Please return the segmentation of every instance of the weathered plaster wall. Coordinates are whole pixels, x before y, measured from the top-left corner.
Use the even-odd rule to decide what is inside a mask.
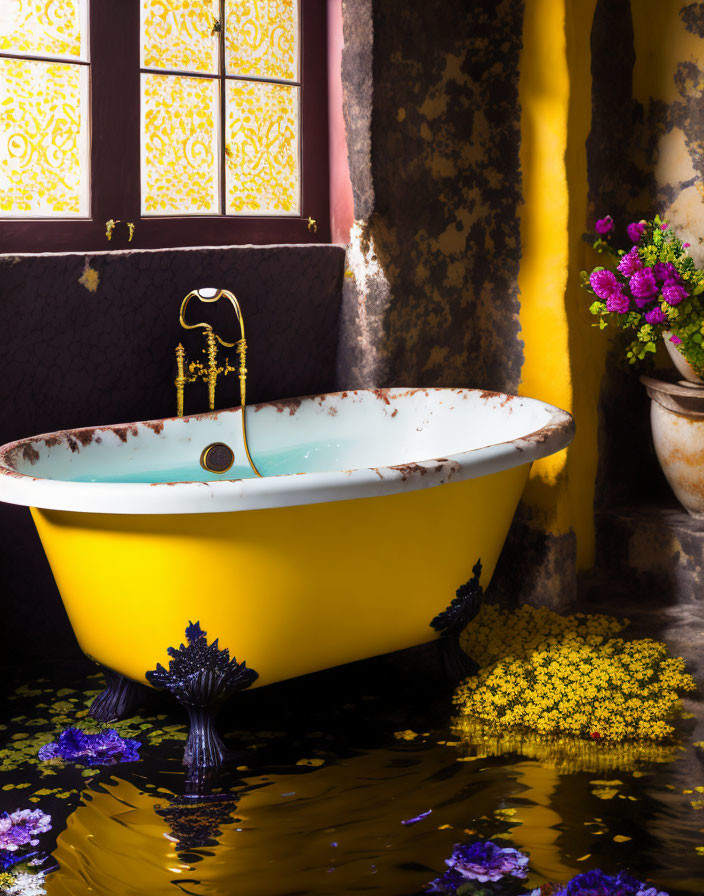
[[[521,598],[562,606],[574,597],[578,571],[589,569],[595,558],[594,504],[666,493],[651,454],[646,401],[634,371],[620,364],[612,335],[592,329],[586,296],[579,286],[579,271],[599,262],[582,236],[599,216],[609,213],[623,223],[658,210],[667,215],[704,257],[701,176],[704,171],[704,5],[641,0],[632,11],[629,0],[479,0],[437,8],[414,0],[344,0],[343,86],[356,222],[348,249],[338,370],[339,385],[476,385],[533,395],[570,409],[577,421],[577,435],[570,449],[535,466],[497,574],[496,587]]]
[[[349,256],[345,320],[339,369],[341,385],[403,383],[418,385],[478,384],[490,389],[517,388],[522,360],[516,281],[520,256],[518,205],[520,201],[518,63],[521,40],[522,3],[515,0],[446,5],[441,15],[433,4],[386,0],[374,3],[346,2],[343,78],[346,84],[348,135],[357,224]],[[373,82],[370,130],[359,133]],[[370,27],[374,35],[373,63],[368,58]]]

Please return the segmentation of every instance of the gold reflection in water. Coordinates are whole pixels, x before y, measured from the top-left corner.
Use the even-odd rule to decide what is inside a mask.
[[[583,800],[583,782],[571,786],[567,776],[576,772],[629,772],[643,763],[671,761],[680,750],[678,746],[609,744],[515,735],[486,736],[465,717],[455,727],[455,743],[440,741],[429,735],[400,741],[393,747],[335,758],[317,750],[299,753],[295,773],[261,776],[248,773],[221,812],[197,806],[191,815],[177,811],[185,801],[171,798],[167,791],[143,790],[114,777],[103,787],[88,790],[58,839],[54,857],[61,869],[47,879],[47,896],[172,896],[180,890],[195,894],[245,893],[249,896],[283,896],[293,889],[314,896],[376,888],[378,892],[416,892],[427,882],[417,869],[423,866],[441,873],[455,843],[476,837],[500,839],[531,855],[531,887],[543,880],[565,881],[587,867],[568,852],[594,820],[594,800]],[[580,798],[568,800],[570,817],[564,817],[560,795],[565,786]],[[431,811],[414,824],[401,823]]]
[[[483,761],[458,763],[456,749],[439,748],[432,737],[428,743],[354,755],[319,766],[298,766],[297,773],[247,778],[231,817],[218,824],[219,835],[203,848],[177,849],[188,823],[174,828],[168,794],[141,791],[129,782],[114,779],[101,789],[88,791],[59,836],[54,858],[61,868],[47,880],[48,896],[133,896],[174,894],[177,883],[193,894],[226,894],[242,892],[250,896],[282,896],[295,890],[314,896],[376,888],[378,892],[416,892],[427,882],[418,865],[442,872],[454,843],[473,837],[465,832],[473,829],[479,837],[503,837],[537,856],[539,868],[555,874],[563,870],[556,841],[560,818],[548,806],[557,774],[525,762],[517,766],[487,766]],[[516,805],[516,812],[505,819],[496,809]],[[415,824],[401,823],[429,810],[433,812]],[[302,753],[301,760],[319,759]]]
[[[512,819],[515,824],[511,829],[511,843],[517,848],[530,854],[530,869],[548,880],[565,881],[581,870],[576,864],[566,864],[562,857],[559,840],[564,819],[552,808],[552,798],[559,784],[559,774],[554,768],[524,761],[513,766],[517,782],[526,788],[520,795],[521,803]]]
[[[575,737],[548,736],[511,730],[499,733],[488,730],[480,721],[470,717],[458,717],[453,724],[453,733],[461,739],[466,756],[475,758],[498,757],[513,754],[536,760],[563,773],[591,772],[595,773],[636,771],[645,763],[671,763],[684,748],[676,743],[658,743],[650,741],[625,741],[621,742],[589,741]]]

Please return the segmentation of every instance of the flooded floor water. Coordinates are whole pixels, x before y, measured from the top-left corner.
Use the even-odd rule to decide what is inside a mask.
[[[180,893],[255,896],[324,896],[372,893],[401,896],[423,893],[428,882],[442,873],[455,843],[480,837],[513,846],[530,855],[530,876],[516,892],[526,892],[546,881],[564,881],[593,867],[614,873],[623,868],[674,896],[704,893],[704,791],[704,764],[693,744],[704,715],[700,702],[687,701],[692,714],[679,746],[663,750],[625,748],[619,752],[599,743],[584,743],[576,751],[532,739],[481,742],[455,726],[450,689],[440,681],[430,650],[422,650],[357,664],[243,694],[231,701],[220,722],[235,756],[212,800],[184,799],[184,771],[180,761],[186,729],[180,709],[167,697],[157,694],[120,730],[143,741],[140,761],[108,767],[55,766],[37,762],[37,747],[68,724],[80,724],[100,681],[87,666],[17,683],[4,712],[0,761],[0,810],[37,807],[52,815],[53,827],[40,841],[56,869],[44,882],[49,896],[176,896]],[[697,626],[679,617],[671,625],[691,635]]]

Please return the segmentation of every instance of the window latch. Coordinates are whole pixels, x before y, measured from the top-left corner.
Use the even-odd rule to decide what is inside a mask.
[[[317,232],[317,220],[309,216],[307,220],[307,226],[309,231],[315,233]]]
[[[221,23],[218,19],[214,19],[211,34],[213,36],[220,33],[222,31],[222,27]]]

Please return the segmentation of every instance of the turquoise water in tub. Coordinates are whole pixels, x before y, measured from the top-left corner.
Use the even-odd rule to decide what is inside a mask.
[[[143,466],[146,460],[133,459],[134,468],[118,469],[111,474],[91,472],[83,475],[66,476],[64,481],[100,483],[138,483],[143,484],[177,482],[209,482],[221,480],[236,480],[256,478],[248,463],[236,463],[223,474],[211,473],[203,469],[198,462],[199,450],[196,462],[177,466],[158,466],[158,457],[151,457],[148,469]],[[272,476],[299,473],[341,470],[345,468],[341,459],[341,442],[328,440],[315,443],[307,443],[276,451],[262,451],[252,452],[253,459],[262,476]]]

